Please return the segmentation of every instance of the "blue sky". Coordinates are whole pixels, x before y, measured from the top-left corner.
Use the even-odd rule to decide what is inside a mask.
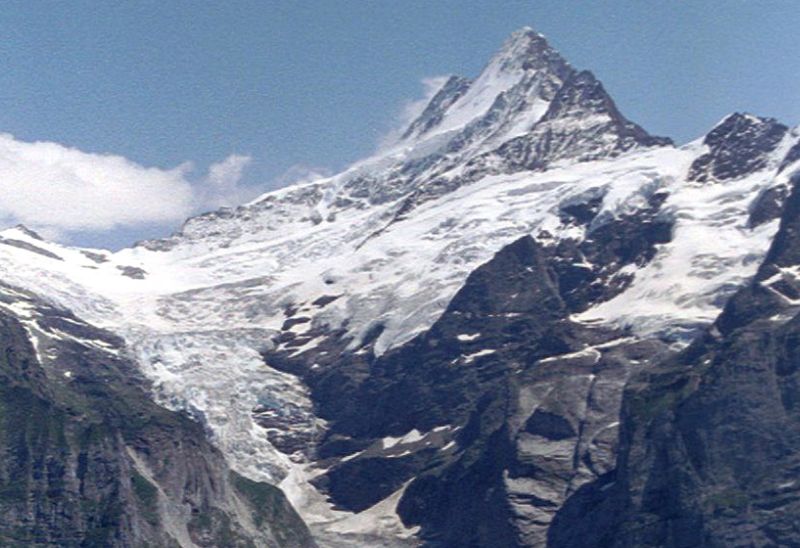
[[[322,169],[334,171],[371,152],[396,121],[405,103],[422,95],[422,78],[453,73],[474,76],[511,31],[528,24],[545,35],[575,67],[591,69],[604,83],[624,113],[650,131],[685,141],[704,133],[725,114],[738,109],[778,118],[792,126],[800,122],[800,57],[795,38],[800,25],[800,5],[793,1],[521,1],[499,2],[453,1],[183,2],[98,2],[5,2],[0,7],[0,131],[15,136],[6,146],[14,148],[18,142],[47,141],[64,147],[36,148],[36,170],[19,164],[30,155],[16,150],[7,167],[11,173],[25,172],[24,184],[4,193],[0,182],[0,218],[40,223],[49,205],[43,198],[23,208],[3,205],[42,192],[42,186],[27,182],[58,160],[59,171],[46,183],[80,186],[71,178],[77,170],[98,178],[97,206],[87,214],[65,196],[59,197],[58,214],[45,230],[75,243],[118,247],[141,237],[169,234],[183,214],[237,200],[286,180],[286,170]],[[148,189],[165,184],[163,174],[145,168],[178,168],[164,194],[178,204],[170,211],[137,216],[153,198],[131,195],[131,211],[106,207],[131,181],[144,180]],[[102,176],[122,165],[116,185],[102,189]],[[214,163],[218,181],[207,171]],[[110,163],[106,153],[120,156]],[[97,222],[87,222],[97,210]]]

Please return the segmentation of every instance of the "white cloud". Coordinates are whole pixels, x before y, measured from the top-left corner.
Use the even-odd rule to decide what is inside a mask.
[[[442,88],[449,78],[449,76],[435,76],[423,78],[421,81],[423,88],[423,93],[421,98],[405,101],[402,105],[395,119],[392,123],[392,129],[380,138],[378,146],[379,150],[385,149],[397,143],[408,126],[420,115],[436,94]]]
[[[333,173],[330,169],[322,167],[317,167],[301,164],[296,164],[291,166],[281,174],[271,179],[260,191],[255,194],[251,194],[245,199],[238,201],[239,204],[246,204],[259,201],[266,193],[272,192],[278,189],[290,186],[314,181],[330,177]]]
[[[239,184],[244,170],[252,161],[251,156],[232,154],[223,160],[210,166],[200,198],[202,208],[213,208],[221,206],[228,206],[237,205],[245,201],[252,192],[242,188]]]
[[[249,156],[233,155],[211,166],[206,176],[196,180],[189,179],[193,164],[186,162],[172,169],[147,168],[118,155],[88,153],[51,142],[22,142],[7,134],[0,134],[0,221],[6,226],[20,222],[46,234],[59,236],[72,232],[108,230],[158,224],[176,224],[197,211],[235,203],[238,198],[246,195],[239,184],[244,170],[251,161]]]
[[[270,189],[275,189],[297,184],[309,182],[324,178],[330,177],[333,173],[330,169],[322,167],[299,164],[295,164],[289,168],[283,173],[270,181]]]

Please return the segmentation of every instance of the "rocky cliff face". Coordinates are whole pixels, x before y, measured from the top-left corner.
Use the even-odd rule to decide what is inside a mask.
[[[276,487],[242,478],[229,469],[221,454],[207,442],[201,426],[185,415],[163,409],[150,401],[147,384],[134,363],[124,356],[124,343],[118,337],[90,326],[69,313],[44,304],[32,296],[3,286],[0,290],[0,482],[0,544],[7,546],[117,546],[121,547],[160,546],[315,546],[305,525]]]
[[[800,543],[800,487],[798,480],[800,441],[798,358],[800,295],[797,274],[800,261],[800,189],[796,181],[781,219],[780,229],[756,277],[733,297],[715,323],[685,351],[636,376],[626,390],[623,407],[618,469],[578,493],[561,511],[550,534],[551,546],[646,546],[723,546],[744,545],[789,546]]]
[[[396,493],[400,494],[397,510],[406,525],[421,526],[419,537],[429,546],[541,546],[555,511],[580,486],[614,469],[618,413],[622,391],[630,372],[642,363],[671,353],[667,345],[657,340],[642,340],[620,330],[588,326],[570,320],[570,310],[585,309],[591,301],[577,298],[596,282],[590,273],[577,281],[570,269],[560,270],[566,251],[546,248],[527,236],[502,249],[494,258],[473,272],[431,329],[397,349],[376,357],[372,349],[376,332],[354,353],[347,352],[339,342],[314,349],[314,367],[308,369],[309,357],[292,350],[265,353],[267,363],[303,377],[328,428],[317,452],[324,472],[313,481],[340,508],[361,513]],[[635,223],[621,219],[609,231],[598,231],[591,248],[605,250],[607,274],[643,257],[664,231],[644,218]]]

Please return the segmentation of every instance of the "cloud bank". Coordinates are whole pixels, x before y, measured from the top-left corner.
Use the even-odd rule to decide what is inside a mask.
[[[233,154],[209,167],[206,175],[196,175],[192,162],[185,162],[171,169],[145,167],[120,155],[89,153],[54,142],[24,142],[7,133],[0,133],[0,229],[17,224],[23,224],[52,239],[68,239],[71,234],[109,231],[157,225],[176,227],[190,215],[224,206],[233,206],[245,203],[259,195],[255,188],[241,185],[243,173],[252,162],[251,156]],[[392,125],[394,129],[381,139],[379,149],[394,145],[405,129],[421,112],[446,81],[448,77],[439,76],[422,79],[422,97],[403,103]],[[265,186],[265,191],[330,175],[327,169],[305,166],[294,166]]]
[[[250,196],[250,192],[245,191],[239,184],[244,170],[251,162],[252,158],[244,155],[232,154],[223,160],[210,166],[206,180],[201,192],[203,193],[200,199],[203,207],[209,209],[221,206],[229,206],[238,205],[246,200]]]
[[[51,142],[23,142],[8,134],[0,134],[0,221],[3,226],[20,223],[52,235],[83,231],[99,231],[143,225],[177,223],[194,213],[224,205],[231,205],[247,194],[240,185],[243,171],[251,161],[251,157],[234,154],[211,166],[204,177],[190,178],[194,167],[188,161],[172,169],[144,167],[121,156],[89,153]]]

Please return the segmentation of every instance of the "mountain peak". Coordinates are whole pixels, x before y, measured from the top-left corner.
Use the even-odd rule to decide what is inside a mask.
[[[504,71],[519,71],[539,70],[546,68],[556,71],[562,78],[569,65],[556,50],[552,48],[543,35],[528,27],[524,27],[511,34],[500,49],[491,60],[485,71],[494,68]]]
[[[499,50],[493,56],[475,80],[452,76],[437,92],[419,117],[410,124],[403,135],[403,139],[422,136],[428,137],[461,129],[487,114],[493,106],[509,101],[509,93],[516,94],[519,104],[515,110],[515,115],[531,110],[541,115],[545,109],[530,106],[539,98],[538,107],[551,100],[554,92],[574,71],[555,49],[551,47],[543,35],[527,26],[510,35]]]
[[[733,112],[724,117],[721,121],[714,126],[709,134],[713,133],[718,130],[726,128],[747,126],[772,125],[778,122],[773,118],[759,116],[746,112],[736,112]]]
[[[520,47],[524,48],[534,44],[548,46],[545,36],[527,25],[510,34],[508,38],[505,41],[501,49],[504,50],[508,50],[515,49]]]
[[[697,182],[720,181],[739,178],[765,167],[771,154],[778,146],[790,129],[773,118],[765,118],[746,113],[735,112],[722,119],[705,137],[702,143],[708,147],[708,152],[697,158],[690,167],[689,179]]]
[[[15,226],[10,228],[3,231],[3,233],[12,233],[21,234],[35,240],[44,241],[44,238],[34,231],[23,224],[18,224]]]

